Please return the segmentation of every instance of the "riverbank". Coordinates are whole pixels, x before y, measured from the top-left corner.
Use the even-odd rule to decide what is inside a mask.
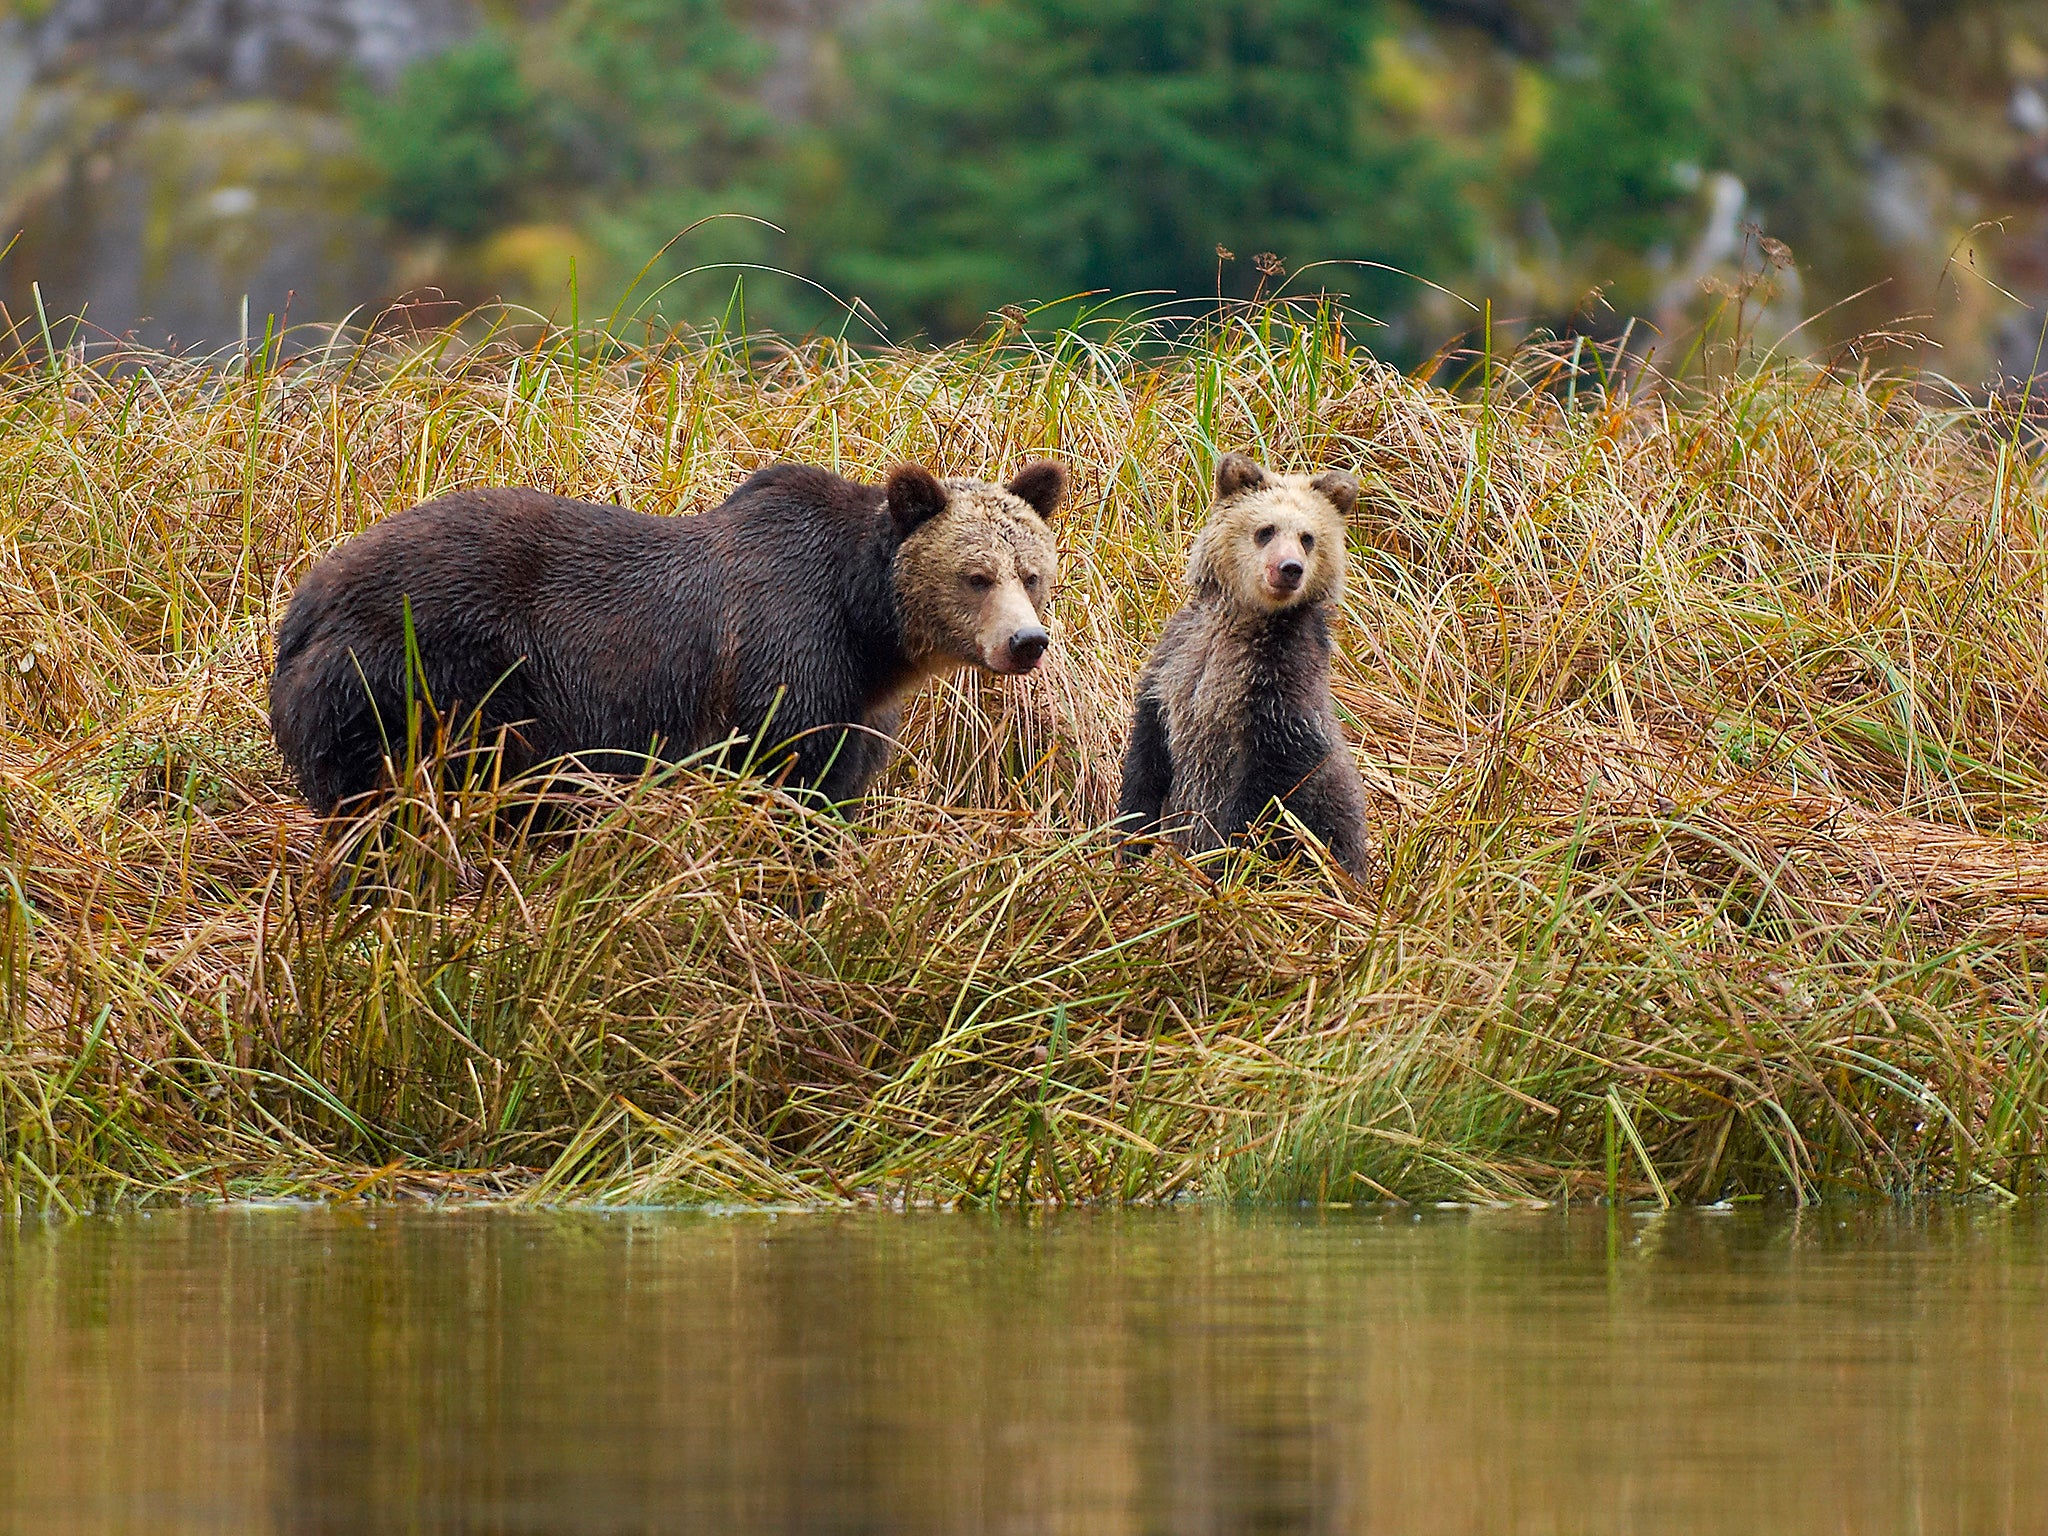
[[[0,1204],[65,1210],[130,1198],[421,1193],[590,1201],[1368,1199],[2016,1194],[2034,1188],[2043,1141],[2048,752],[2048,518],[2034,445],[2011,416],[1922,381],[1778,365],[1711,392],[1606,381],[1591,349],[1526,352],[1455,397],[1388,370],[1315,320],[1256,312],[1197,342],[1107,333],[870,355],[695,343],[633,348],[551,333],[477,348],[448,333],[207,367],[132,355],[118,367],[24,350],[0,368],[0,1007]],[[520,482],[664,512],[703,509],[759,464],[794,457],[873,477],[900,458],[995,474],[1044,449],[1073,467],[1055,656],[1032,680],[944,685],[911,709],[901,760],[849,825],[800,812],[761,787],[685,779],[603,791],[572,840],[510,841],[482,804],[422,793],[390,808],[380,901],[332,902],[331,854],[276,763],[262,709],[270,629],[315,554],[392,509],[461,484]],[[1384,877],[1363,889],[1269,869],[1116,868],[1104,842],[1132,676],[1171,607],[1215,450],[1237,446],[1284,466],[1344,466],[1364,480],[1337,688],[1372,790]]]

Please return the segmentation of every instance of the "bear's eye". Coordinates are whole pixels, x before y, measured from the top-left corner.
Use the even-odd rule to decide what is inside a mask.
[[[1268,525],[1259,529],[1255,535],[1255,544],[1262,547],[1269,543],[1277,531],[1273,525]]]
[[[993,581],[990,576],[980,573],[973,573],[966,576],[966,582],[970,589],[977,592],[985,592],[992,587]]]
[[[1024,584],[1029,591],[1036,591],[1040,584],[1040,576],[1036,573],[1027,573],[1024,578]]]
[[[1311,534],[1304,534],[1302,537],[1302,546],[1305,553],[1313,550],[1315,543],[1315,537]]]

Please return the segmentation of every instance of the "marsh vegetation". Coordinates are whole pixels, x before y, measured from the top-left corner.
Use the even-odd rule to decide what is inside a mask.
[[[2028,414],[1917,379],[1752,358],[1684,388],[1580,341],[1474,360],[1453,391],[1382,365],[1325,309],[1275,306],[1174,335],[1126,323],[904,351],[489,325],[191,361],[20,344],[0,374],[0,1198],[17,1209],[230,1194],[482,1193],[529,1201],[1153,1201],[1181,1194],[1288,1201],[1435,1197],[1705,1199],[2031,1191],[2043,1149],[2048,752],[2048,507]],[[387,512],[459,485],[522,483],[681,515],[712,505],[750,469],[790,457],[873,480],[904,458],[985,476],[1044,450],[1073,470],[1053,655],[1029,680],[945,684],[915,704],[896,766],[847,818],[798,806],[769,785],[688,771],[577,790],[574,836],[512,837],[489,789],[443,790],[424,775],[348,836],[368,851],[352,884],[276,762],[262,706],[273,624],[313,557]],[[1117,866],[1105,834],[1133,676],[1179,588],[1219,451],[1361,477],[1335,691],[1368,783],[1379,862],[1369,883],[1257,864]]]

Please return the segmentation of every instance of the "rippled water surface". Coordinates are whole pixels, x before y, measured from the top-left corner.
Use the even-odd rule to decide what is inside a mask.
[[[0,1523],[7,1532],[1127,1532],[2048,1533],[2048,1221],[2035,1214],[1680,1213],[1655,1218],[1447,1212],[1167,1213],[1054,1217],[435,1213],[243,1209],[0,1228]]]

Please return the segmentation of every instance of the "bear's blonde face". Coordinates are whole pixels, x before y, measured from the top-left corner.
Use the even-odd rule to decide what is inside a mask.
[[[1242,454],[1229,454],[1219,464],[1216,505],[1196,540],[1188,574],[1196,589],[1214,587],[1234,604],[1257,612],[1272,612],[1292,606],[1332,601],[1340,598],[1346,571],[1344,519],[1356,503],[1356,484],[1348,475],[1332,472],[1313,477],[1270,473]]]
[[[909,654],[924,669],[975,666],[1000,674],[1021,675],[1035,668],[1050,643],[1043,619],[1058,576],[1058,557],[1047,521],[1064,490],[1064,472],[1044,462],[1026,467],[1007,487],[958,477],[899,494],[899,482],[912,472],[900,471],[890,484],[890,510],[903,526],[902,504],[937,493],[943,505],[916,518],[896,554],[897,589]]]

